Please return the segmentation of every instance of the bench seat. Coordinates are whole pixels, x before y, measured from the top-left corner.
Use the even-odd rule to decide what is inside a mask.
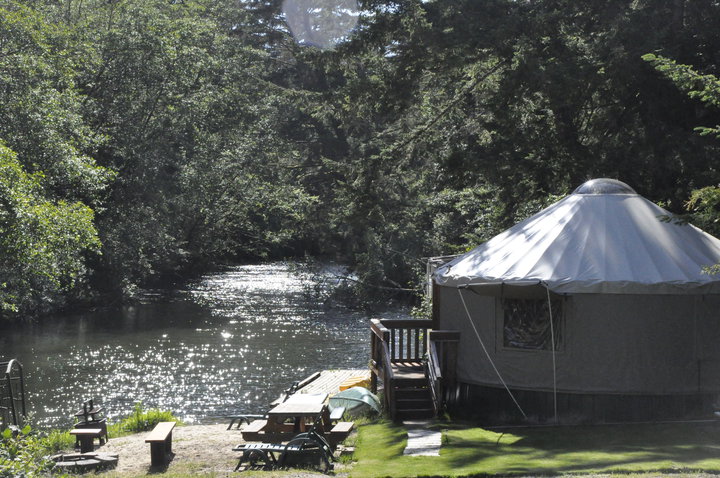
[[[265,418],[260,420],[255,420],[245,426],[241,427],[241,435],[243,440],[247,442],[252,441],[263,441],[267,438],[265,434],[265,429],[268,422]]]
[[[250,424],[252,421],[266,417],[264,415],[248,414],[242,415],[236,415],[223,417],[231,420],[226,430],[230,430],[236,421],[238,430],[243,422]]]
[[[101,445],[109,440],[107,428],[107,423],[105,418],[100,419],[96,419],[87,421],[80,421],[74,424],[74,429],[101,429],[102,433],[95,437],[99,439],[100,446]]]
[[[335,425],[334,425],[330,432],[332,434],[349,434],[353,430],[354,426],[354,422],[339,422]]]
[[[263,430],[267,424],[268,421],[265,419],[259,419],[251,422],[242,428],[242,432],[249,433],[253,433],[258,432]]]
[[[354,422],[338,422],[330,431],[330,433],[326,436],[331,447],[334,449],[337,445],[345,440],[353,429],[354,427]]]
[[[329,418],[332,424],[333,423],[342,420],[343,416],[345,412],[345,407],[337,407],[332,410],[332,411],[329,416]]]
[[[159,422],[145,439],[145,443],[150,443],[151,457],[151,466],[162,466],[166,464],[168,457],[172,452],[172,432],[177,422]]]

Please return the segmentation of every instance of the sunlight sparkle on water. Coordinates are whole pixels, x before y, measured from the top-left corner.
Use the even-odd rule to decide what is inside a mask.
[[[94,398],[104,405],[111,422],[129,414],[136,402],[142,402],[144,407],[169,409],[185,421],[201,421],[223,415],[260,412],[293,382],[321,369],[365,367],[369,356],[368,315],[340,308],[327,308],[309,292],[317,285],[295,271],[297,265],[279,264],[235,267],[206,277],[186,289],[178,291],[168,300],[100,311],[71,318],[57,318],[42,326],[16,331],[0,338],[0,348],[23,363],[31,409],[38,425],[65,428],[72,423],[72,416],[82,399]],[[402,312],[396,311],[394,317],[406,317]]]

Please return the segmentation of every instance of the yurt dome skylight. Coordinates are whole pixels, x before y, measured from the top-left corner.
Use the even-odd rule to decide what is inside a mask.
[[[637,194],[635,190],[625,183],[618,180],[606,178],[599,178],[587,181],[577,188],[573,193],[574,194],[594,195],[605,194]]]

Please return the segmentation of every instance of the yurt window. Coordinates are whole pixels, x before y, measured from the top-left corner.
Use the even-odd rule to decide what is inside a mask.
[[[503,347],[532,350],[552,350],[552,339],[551,330],[555,331],[555,350],[559,350],[562,336],[562,300],[557,298],[551,301],[552,311],[552,324],[547,299],[507,298],[502,300],[503,314]]]

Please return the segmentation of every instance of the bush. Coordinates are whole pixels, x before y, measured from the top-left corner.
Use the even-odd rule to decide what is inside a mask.
[[[144,410],[141,402],[135,404],[133,414],[119,423],[119,432],[131,432],[136,433],[151,430],[157,423],[165,421],[173,421],[181,425],[181,421],[172,415],[171,411],[164,411],[157,409]]]
[[[26,478],[45,476],[51,471],[53,464],[47,456],[49,449],[45,438],[32,431],[29,425],[21,430],[6,428],[0,435],[0,478]]]
[[[41,438],[42,443],[47,453],[56,453],[64,450],[73,449],[76,442],[76,438],[66,431],[52,430],[45,436]]]

